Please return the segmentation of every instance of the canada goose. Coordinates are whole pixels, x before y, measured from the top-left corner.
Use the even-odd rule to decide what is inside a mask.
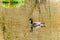
[[[41,22],[34,22],[32,18],[28,19],[30,20],[31,28],[31,33],[33,30],[33,28],[45,27],[45,23]]]

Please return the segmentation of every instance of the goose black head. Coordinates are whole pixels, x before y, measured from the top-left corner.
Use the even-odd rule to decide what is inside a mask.
[[[33,19],[32,18],[28,19],[30,20],[31,24],[33,24]]]
[[[29,20],[33,20],[31,17]]]

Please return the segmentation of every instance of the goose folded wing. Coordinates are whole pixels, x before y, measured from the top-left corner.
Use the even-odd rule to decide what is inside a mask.
[[[35,27],[40,26],[40,23],[33,23],[34,28]]]

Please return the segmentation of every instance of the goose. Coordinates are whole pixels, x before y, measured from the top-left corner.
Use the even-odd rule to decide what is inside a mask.
[[[30,32],[33,32],[33,28],[36,28],[45,27],[45,23],[43,22],[34,22],[32,18],[28,19],[30,20],[30,25],[31,29]]]

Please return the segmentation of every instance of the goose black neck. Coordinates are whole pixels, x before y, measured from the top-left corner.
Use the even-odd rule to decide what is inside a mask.
[[[33,24],[33,20],[31,20],[31,24]]]
[[[31,24],[33,24],[33,19],[31,18],[29,19]]]

